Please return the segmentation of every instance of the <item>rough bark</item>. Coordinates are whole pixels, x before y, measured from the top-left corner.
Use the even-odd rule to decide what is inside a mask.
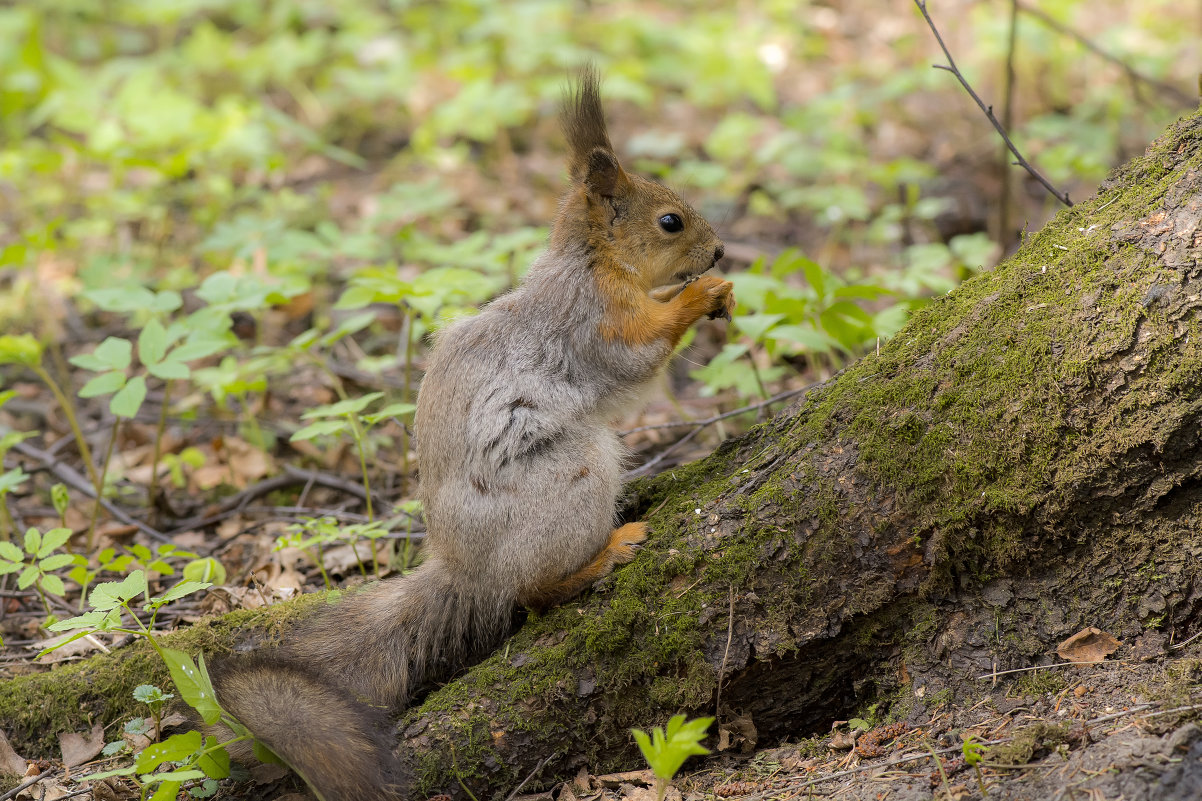
[[[720,713],[720,722],[751,720],[761,742],[823,730],[869,703],[887,699],[898,716],[947,690],[959,694],[982,672],[1049,661],[1056,642],[1092,624],[1128,643],[1180,639],[1202,628],[1202,419],[1202,114],[1177,123],[1144,155],[1114,173],[1094,198],[1060,214],[1009,260],[921,310],[893,340],[808,395],[804,401],[704,460],[633,486],[628,514],[651,522],[653,536],[640,556],[590,595],[528,622],[501,651],[424,699],[398,725],[399,749],[429,792],[459,792],[460,778],[482,799],[507,792],[549,757],[531,786],[572,775],[581,764],[596,772],[637,766],[628,727],[660,724],[674,712]],[[5,689],[15,704],[28,704],[41,677]]]

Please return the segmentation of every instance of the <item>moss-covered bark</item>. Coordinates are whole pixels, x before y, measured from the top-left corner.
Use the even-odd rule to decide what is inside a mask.
[[[672,712],[712,712],[721,686],[721,706],[751,718],[763,738],[809,733],[869,701],[892,697],[897,716],[985,671],[1035,663],[1059,640],[1090,624],[1128,641],[1146,632],[1193,633],[1202,623],[1202,352],[1202,114],[1176,124],[1144,155],[1117,171],[1093,199],[1062,213],[997,270],[980,275],[918,313],[892,341],[810,394],[803,402],[702,461],[633,486],[629,512],[649,519],[654,535],[641,555],[587,596],[528,622],[503,649],[410,709],[398,727],[399,751],[419,775],[423,790],[459,793],[460,778],[482,798],[507,791],[549,755],[540,780],[568,776],[582,763],[597,771],[635,766],[628,727],[661,724]]]

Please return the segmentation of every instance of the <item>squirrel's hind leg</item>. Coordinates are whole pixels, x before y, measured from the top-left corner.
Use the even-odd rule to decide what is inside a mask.
[[[519,599],[523,605],[536,611],[544,611],[575,596],[611,572],[617,566],[628,563],[634,558],[639,546],[647,537],[647,524],[643,522],[633,522],[624,525],[612,531],[606,544],[590,562],[573,574],[540,587]]]

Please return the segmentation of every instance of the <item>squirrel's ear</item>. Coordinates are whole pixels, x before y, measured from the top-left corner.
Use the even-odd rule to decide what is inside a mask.
[[[603,197],[614,197],[624,194],[629,184],[629,180],[620,165],[613,152],[603,147],[596,147],[588,155],[585,165],[585,172],[582,181],[590,193]]]

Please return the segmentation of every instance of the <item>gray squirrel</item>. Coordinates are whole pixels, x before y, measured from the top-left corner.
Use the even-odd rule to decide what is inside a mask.
[[[424,561],[414,572],[356,591],[297,627],[279,647],[217,661],[211,671],[220,704],[304,779],[323,801],[406,798],[412,784],[393,752],[393,716],[405,708],[416,688],[495,648],[507,633],[517,605],[541,610],[566,601],[632,558],[648,533],[642,521],[614,527],[624,449],[609,422],[636,405],[667,362],[685,331],[701,317],[729,317],[734,305],[731,282],[703,274],[723,257],[723,244],[706,221],[669,188],[623,171],[608,137],[595,70],[586,68],[560,116],[570,148],[571,187],[562,200],[546,251],[537,259],[521,286],[438,334],[417,400],[416,425],[420,489],[427,526]]]

